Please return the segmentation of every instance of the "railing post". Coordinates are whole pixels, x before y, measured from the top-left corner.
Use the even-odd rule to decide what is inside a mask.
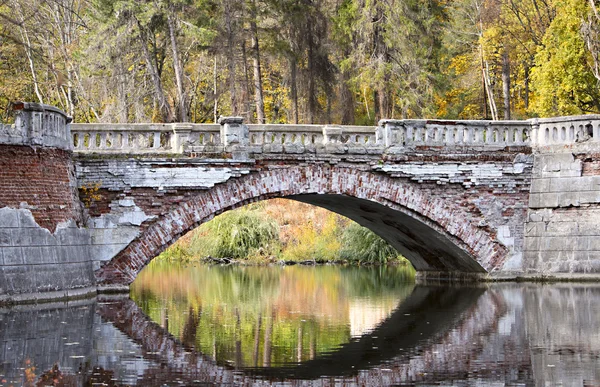
[[[342,127],[336,126],[325,126],[322,128],[323,134],[323,144],[340,144],[341,142],[341,136],[343,131]]]
[[[219,117],[218,122],[221,126],[220,131],[222,144],[226,147],[232,145],[240,145],[245,146],[249,144],[249,130],[247,126],[243,123],[243,117]]]
[[[191,131],[194,125],[187,123],[172,123],[173,134],[173,138],[171,140],[171,146],[173,153],[181,154],[184,150],[185,144],[189,142]]]
[[[402,144],[394,144],[394,141],[398,138],[397,134],[404,128],[402,121],[385,119],[379,120],[378,126],[376,130],[376,144],[383,144],[384,147],[390,147],[394,145],[404,145]]]

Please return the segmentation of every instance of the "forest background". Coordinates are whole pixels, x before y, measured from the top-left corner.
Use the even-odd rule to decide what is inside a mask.
[[[62,108],[78,122],[215,122],[220,115],[244,117],[246,123],[284,123],[374,125],[381,118],[510,119],[600,112],[600,0],[115,0],[0,0],[0,107],[4,119],[9,119],[10,102],[19,100],[40,102]],[[202,255],[291,259],[345,259],[363,262],[384,262],[397,255],[378,239],[348,220],[291,202],[277,201],[219,217],[214,224],[200,227],[167,252],[167,258],[188,259]],[[224,230],[237,230],[235,234],[219,234]],[[300,214],[289,220],[285,214]]]
[[[594,0],[146,0],[0,0],[0,104],[4,107],[14,100],[36,101],[61,107],[78,122],[214,122],[219,115],[241,115],[249,123],[328,123],[373,125],[381,118],[509,119],[600,112],[600,1]]]

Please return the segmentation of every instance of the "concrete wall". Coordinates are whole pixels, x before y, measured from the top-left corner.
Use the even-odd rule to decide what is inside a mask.
[[[525,230],[525,273],[537,275],[575,274],[600,274],[600,154],[585,143],[569,148],[552,148],[542,149],[535,155],[528,214]]]
[[[95,292],[93,273],[89,250],[91,238],[88,230],[79,228],[71,221],[60,224],[54,233],[36,223],[31,212],[27,209],[15,209],[6,207],[0,209],[0,302],[18,301],[33,298],[38,299],[72,297]]]

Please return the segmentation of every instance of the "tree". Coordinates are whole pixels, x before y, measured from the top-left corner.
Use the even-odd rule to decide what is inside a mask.
[[[600,112],[600,89],[598,83],[589,64],[592,60],[581,33],[582,23],[589,11],[589,3],[582,2],[577,0],[555,0],[555,6],[561,10],[551,23],[543,39],[543,47],[536,55],[536,66],[532,71],[533,86],[537,94],[533,110],[540,115],[549,116]]]

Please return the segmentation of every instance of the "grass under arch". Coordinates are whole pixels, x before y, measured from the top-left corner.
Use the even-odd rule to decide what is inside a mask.
[[[218,258],[230,258],[253,264],[271,263],[283,260],[295,262],[311,260],[318,261],[343,261],[359,264],[377,264],[396,263],[410,265],[410,263],[381,238],[369,230],[342,216],[319,207],[287,199],[274,199],[249,205],[239,209],[229,211],[200,226],[183,237],[159,256],[157,260],[188,262],[199,261],[207,257]]]

